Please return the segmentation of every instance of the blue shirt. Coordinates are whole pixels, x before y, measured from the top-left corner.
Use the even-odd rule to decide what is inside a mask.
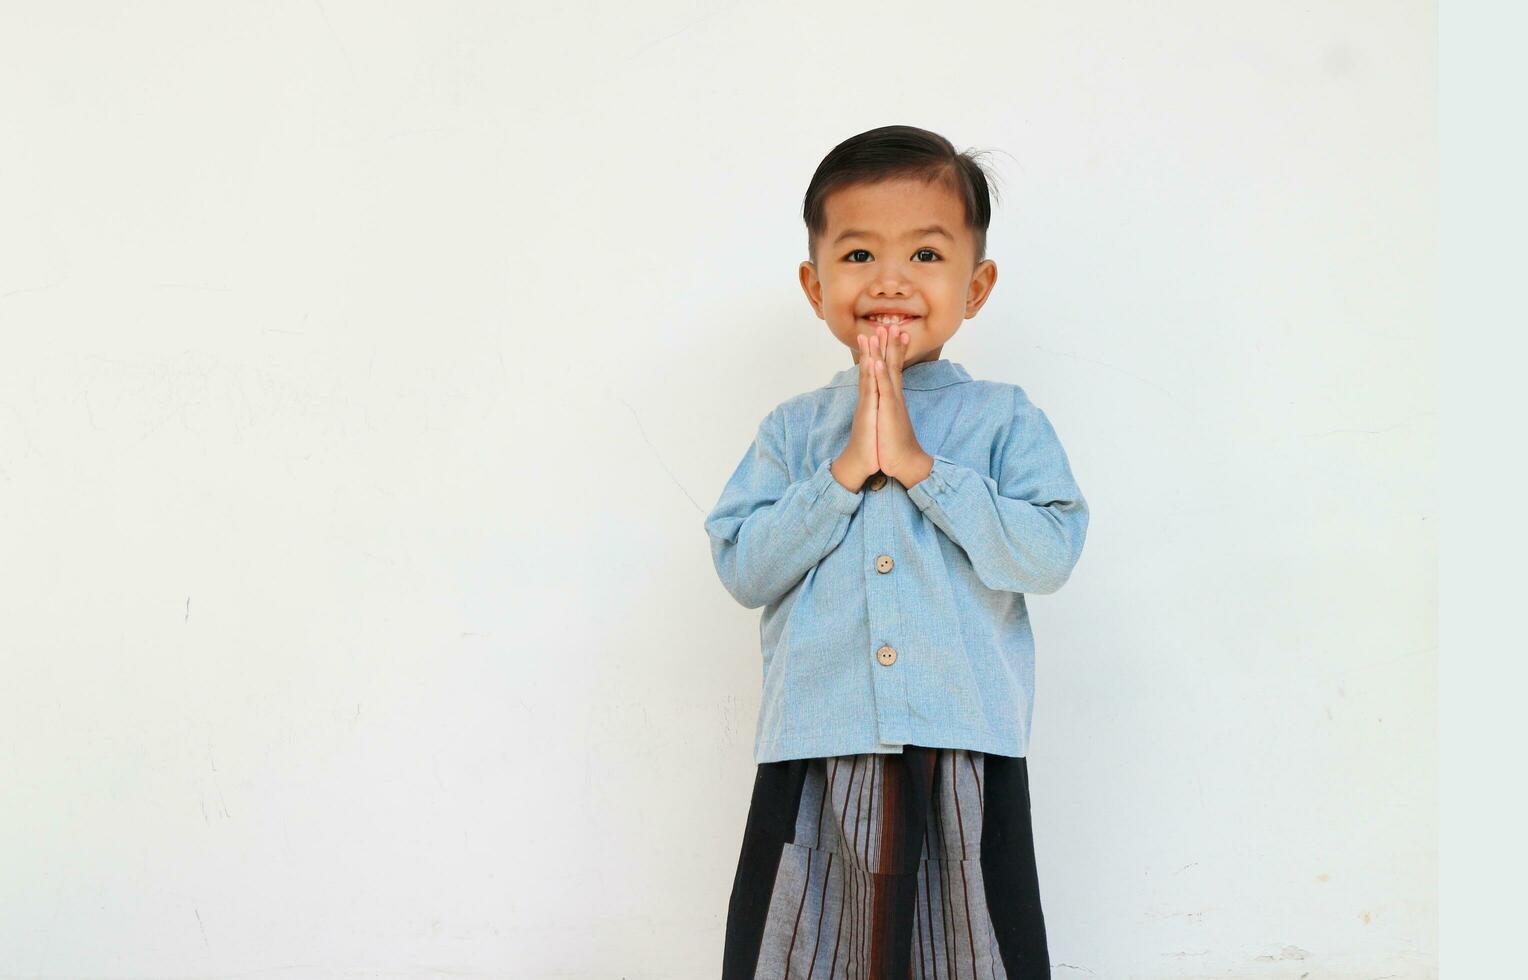
[[[763,691],[755,738],[755,762],[872,752],[900,752],[904,744],[967,749],[1008,756],[1027,755],[1034,696],[1034,644],[1024,595],[1053,593],[1067,581],[1084,545],[1089,511],[1050,420],[1016,384],[975,380],[956,362],[938,359],[908,365],[902,374],[905,398],[916,437],[934,461],[930,474],[910,488],[878,472],[855,492],[838,483],[829,468],[847,444],[859,385],[859,365],[843,369],[825,386],[787,399],[768,414],[704,523],[717,573],[728,592],[746,608],[763,608],[760,621]]]

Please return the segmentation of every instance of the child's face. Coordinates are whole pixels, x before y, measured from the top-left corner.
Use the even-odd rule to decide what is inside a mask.
[[[867,316],[879,310],[897,310],[917,315],[896,329],[910,334],[905,364],[938,358],[945,342],[983,305],[996,279],[996,264],[988,258],[976,264],[974,236],[966,226],[961,199],[940,182],[927,183],[913,178],[846,187],[833,192],[825,202],[827,228],[816,244],[817,260],[800,264],[801,285],[819,318],[825,319],[834,336],[849,347],[855,363],[859,363],[858,335],[876,336],[877,324]],[[945,234],[928,230],[937,225]]]

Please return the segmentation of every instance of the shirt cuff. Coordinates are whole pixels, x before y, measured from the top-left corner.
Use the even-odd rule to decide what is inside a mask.
[[[852,514],[859,508],[864,496],[864,491],[850,491],[837,481],[830,470],[834,460],[830,458],[820,463],[812,478],[816,492],[815,497],[824,500],[834,512],[847,515]]]
[[[925,511],[943,497],[947,497],[953,492],[954,484],[959,478],[960,464],[949,458],[933,453],[934,462],[928,475],[923,479],[906,490],[908,496],[921,511]]]

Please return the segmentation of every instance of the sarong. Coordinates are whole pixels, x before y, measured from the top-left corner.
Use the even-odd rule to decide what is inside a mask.
[[[902,752],[790,760],[759,764],[730,901],[725,934],[722,980],[1032,980],[1051,977],[1033,842],[1026,759],[964,750],[906,745]]]

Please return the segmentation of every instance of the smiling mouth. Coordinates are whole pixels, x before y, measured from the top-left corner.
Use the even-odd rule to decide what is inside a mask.
[[[873,324],[877,324],[891,326],[899,326],[908,324],[921,318],[913,314],[896,319],[884,319],[878,316],[861,317],[861,319]]]

